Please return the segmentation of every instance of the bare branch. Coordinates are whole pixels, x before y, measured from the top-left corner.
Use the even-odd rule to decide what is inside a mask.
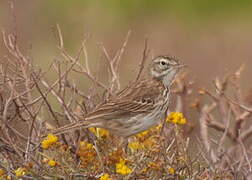
[[[144,68],[144,66],[146,62],[148,55],[148,40],[146,37],[144,44],[144,48],[143,52],[142,59],[139,65],[139,72],[138,73],[135,81],[138,81],[141,75]]]
[[[59,48],[63,50],[64,48],[64,43],[61,30],[58,24],[56,25],[57,31],[59,46]]]

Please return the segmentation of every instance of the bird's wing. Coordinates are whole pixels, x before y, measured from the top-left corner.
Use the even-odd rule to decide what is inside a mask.
[[[99,120],[109,120],[116,119],[116,117],[121,118],[125,117],[130,118],[130,116],[134,116],[140,113],[147,113],[155,108],[155,104],[158,98],[163,91],[164,86],[160,82],[156,81],[149,82],[147,81],[142,81],[141,83],[137,83],[130,86],[121,91],[117,95],[112,98],[101,104],[91,112],[84,117],[80,118],[84,120],[78,122],[69,124],[65,126],[50,131],[54,134],[61,134],[71,130],[76,129],[82,127],[89,127],[98,126],[96,127],[102,126],[102,122]]]
[[[158,97],[164,88],[161,83],[154,81],[153,82],[143,81],[142,83],[134,84],[129,87],[126,88],[120,92],[114,97],[100,105],[93,111],[87,114],[88,115],[84,118],[87,120],[96,119],[102,118],[103,119],[112,119],[117,116],[119,117],[128,116],[134,116],[135,114],[149,112],[155,108],[155,103]]]

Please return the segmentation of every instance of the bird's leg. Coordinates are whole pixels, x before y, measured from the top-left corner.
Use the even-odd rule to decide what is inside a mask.
[[[95,151],[96,151],[98,158],[101,164],[102,171],[105,172],[104,163],[102,159],[102,157],[100,153],[99,149],[97,145],[97,138],[94,134],[90,133],[88,133],[89,136],[93,142]]]
[[[121,139],[121,142],[119,146],[124,152],[126,155],[128,152],[128,138],[123,137],[119,138]]]

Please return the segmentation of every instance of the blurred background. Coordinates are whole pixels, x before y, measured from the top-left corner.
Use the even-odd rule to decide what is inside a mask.
[[[90,35],[87,45],[90,61],[96,62],[100,59],[102,54],[98,44],[102,42],[110,54],[112,56],[121,45],[128,31],[132,31],[125,53],[122,60],[121,73],[122,82],[125,83],[134,77],[134,67],[138,64],[142,57],[142,53],[144,46],[144,40],[147,36],[149,40],[148,45],[151,51],[151,56],[166,54],[176,56],[189,66],[188,70],[190,74],[190,78],[196,81],[199,86],[206,87],[211,85],[211,81],[217,76],[221,77],[225,74],[233,72],[243,63],[247,64],[242,75],[242,87],[248,89],[252,86],[250,82],[252,74],[252,50],[252,0],[214,0],[210,1],[206,0],[158,0],[154,1],[150,0],[109,0],[105,1],[89,0],[48,0],[22,1],[14,0],[15,15],[15,19],[11,13],[9,1],[5,0],[0,0],[0,28],[9,31],[17,29],[19,40],[27,54],[31,55],[36,64],[46,68],[53,59],[58,56],[57,47],[57,42],[52,28],[58,23],[61,28],[66,49],[72,54],[77,54],[81,44],[81,39],[88,34]],[[5,51],[1,40],[0,47],[0,53],[4,54]]]
[[[55,27],[57,23],[62,31],[66,51],[75,57],[80,49],[82,41],[85,37],[89,36],[86,43],[91,71],[102,81],[106,83],[107,68],[101,48],[101,43],[105,46],[111,58],[122,45],[128,32],[132,31],[121,62],[120,71],[122,87],[135,78],[137,68],[142,58],[145,38],[148,38],[148,47],[150,51],[149,59],[158,55],[174,55],[187,65],[188,79],[195,82],[193,94],[185,104],[190,105],[198,96],[197,89],[205,87],[214,92],[213,80],[217,77],[223,78],[226,74],[234,73],[243,63],[245,68],[241,77],[241,87],[244,98],[252,104],[252,6],[252,0],[126,0],[0,0],[0,31],[13,32],[17,33],[18,43],[25,54],[33,59],[35,65],[46,71],[53,60],[62,60],[58,47],[58,42],[55,33]],[[71,79],[83,92],[92,92],[89,80],[83,75],[77,75]],[[186,118],[195,126],[199,125],[198,114],[195,109],[188,109],[190,115],[186,114]],[[4,57],[7,52],[4,46],[3,40],[0,36],[0,61],[6,61]],[[51,70],[47,74],[49,83],[53,82],[57,75],[55,71]],[[221,137],[222,133],[213,130],[211,135]],[[214,111],[218,120],[223,116]],[[51,101],[56,103],[55,98],[48,95]],[[57,109],[63,108],[57,104],[52,108]],[[27,126],[23,126],[22,132],[27,132]],[[247,122],[244,127],[250,127],[251,122]],[[208,104],[210,99],[204,98]],[[20,129],[20,124],[14,124]],[[11,4],[15,5],[12,11]],[[194,140],[191,144],[198,143]],[[49,122],[51,118],[45,118]],[[234,165],[238,162],[234,159]],[[49,112],[47,117],[51,117]]]

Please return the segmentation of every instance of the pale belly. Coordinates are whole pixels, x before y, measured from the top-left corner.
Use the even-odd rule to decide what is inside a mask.
[[[114,119],[107,122],[105,127],[109,130],[114,134],[124,137],[128,137],[132,135],[137,134],[146,130],[156,125],[162,120],[166,117],[166,113],[169,105],[169,100],[168,102],[169,97],[169,93],[166,93],[166,98],[159,102],[159,106],[158,104],[155,109],[150,112],[146,113],[142,113],[135,116],[128,117],[128,119]]]
[[[111,120],[111,125],[109,129],[113,134],[124,137],[128,137],[130,136],[141,132],[147,130],[152,127],[158,124],[160,121],[161,120],[165,118],[166,109],[162,111],[153,111],[152,113],[144,114],[140,114],[129,119],[124,119],[122,123],[122,120]],[[114,124],[114,128],[113,126],[112,124]]]

